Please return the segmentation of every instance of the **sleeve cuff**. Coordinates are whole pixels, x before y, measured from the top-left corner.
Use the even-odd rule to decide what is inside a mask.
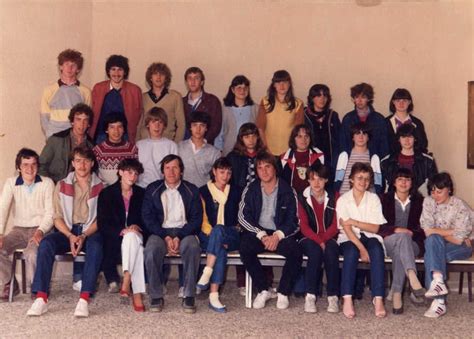
[[[281,241],[284,237],[285,239],[285,234],[280,230],[278,230],[273,233],[276,234]]]
[[[256,237],[260,240],[265,236],[267,236],[267,233],[264,231],[259,231],[258,233],[257,231]]]

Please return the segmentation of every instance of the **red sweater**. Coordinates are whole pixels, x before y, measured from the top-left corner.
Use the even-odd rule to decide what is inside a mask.
[[[327,199],[325,199],[324,208],[316,208],[316,200],[312,197],[305,197],[307,202],[309,203],[309,198],[311,201],[311,205],[316,219],[318,224],[318,232],[315,232],[309,223],[309,219],[304,207],[299,201],[298,204],[298,213],[300,221],[301,232],[303,236],[312,240],[319,244],[324,243],[333,238],[338,234],[337,219],[335,210],[330,225],[327,229],[324,222],[322,222],[324,214],[324,210],[327,206]]]
[[[127,129],[129,140],[133,143],[135,143],[138,123],[143,112],[142,92],[139,86],[136,85],[125,80],[120,91],[125,112],[125,116],[127,120]],[[92,92],[92,107],[94,114],[93,120],[91,126],[88,131],[91,138],[93,138],[96,130],[105,96],[110,90],[110,80],[105,80],[107,81],[100,82],[94,85]]]

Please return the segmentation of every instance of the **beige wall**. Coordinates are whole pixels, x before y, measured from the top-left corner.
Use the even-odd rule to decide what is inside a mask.
[[[164,1],[148,2],[100,1],[0,2],[2,58],[0,66],[0,134],[7,133],[0,141],[0,183],[12,173],[12,159],[17,149],[25,144],[40,151],[44,142],[39,125],[38,110],[42,87],[56,79],[55,57],[60,50],[69,47],[80,49],[87,59],[81,80],[89,86],[105,78],[104,65],[106,57],[114,52],[129,56],[131,69],[130,80],[145,89],[144,73],[148,64],[154,61],[165,61],[173,71],[172,87],[184,93],[183,73],[190,64],[200,66],[206,73],[206,89],[222,98],[233,76],[242,72],[252,80],[252,95],[257,100],[264,94],[274,70],[285,68],[292,74],[297,95],[304,100],[310,86],[316,82],[328,83],[333,93],[333,108],[342,115],[352,107],[348,92],[351,85],[364,80],[374,85],[376,93],[375,108],[387,116],[389,98],[396,87],[408,87],[414,96],[415,112],[426,124],[431,149],[435,155],[440,169],[446,169],[454,175],[459,194],[474,207],[474,170],[466,170],[467,81],[474,78],[473,17],[474,7],[470,0],[449,2],[437,1],[382,1],[379,6],[361,7],[350,1],[335,3],[331,1],[195,1],[182,2]]]

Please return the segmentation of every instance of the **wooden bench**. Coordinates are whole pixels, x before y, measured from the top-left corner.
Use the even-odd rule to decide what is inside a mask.
[[[459,282],[459,289],[458,293],[462,294],[463,287],[464,273],[467,273],[468,291],[468,300],[472,303],[472,272],[474,272],[474,256],[465,260],[455,260],[449,263],[447,267],[449,272],[460,273]],[[23,256],[23,250],[18,250],[13,253],[12,272],[10,283],[9,303],[13,301],[13,281],[15,276],[16,264],[17,260],[21,260],[22,270],[22,292],[26,294],[26,281],[25,260]],[[257,255],[262,265],[262,266],[283,267],[285,263],[285,257],[277,254],[267,252]],[[246,287],[245,304],[247,308],[252,308],[252,279],[246,270],[246,276],[245,283]],[[55,256],[55,260],[60,262],[69,261],[83,262],[85,259],[84,254],[82,251],[79,256],[74,259],[70,253]],[[228,253],[227,266],[242,266],[243,264],[240,258],[240,254],[237,251]],[[182,264],[182,260],[180,256],[165,256],[164,264],[177,265]],[[417,270],[424,271],[424,263],[423,259],[415,259]],[[392,266],[392,262],[391,258],[385,258],[385,271],[391,271]],[[369,264],[360,262],[358,267],[366,269],[370,268]],[[200,263],[206,265],[206,254],[202,253]],[[307,263],[307,257],[303,255],[303,268]],[[343,261],[343,257],[339,257],[340,266]]]

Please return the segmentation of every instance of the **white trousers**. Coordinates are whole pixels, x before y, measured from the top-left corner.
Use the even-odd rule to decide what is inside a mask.
[[[144,260],[144,254],[143,239],[142,235],[132,232],[128,232],[123,237],[121,248],[122,258],[122,266],[123,272],[129,271],[131,278],[131,282],[133,290],[133,293],[145,293],[145,283]]]

